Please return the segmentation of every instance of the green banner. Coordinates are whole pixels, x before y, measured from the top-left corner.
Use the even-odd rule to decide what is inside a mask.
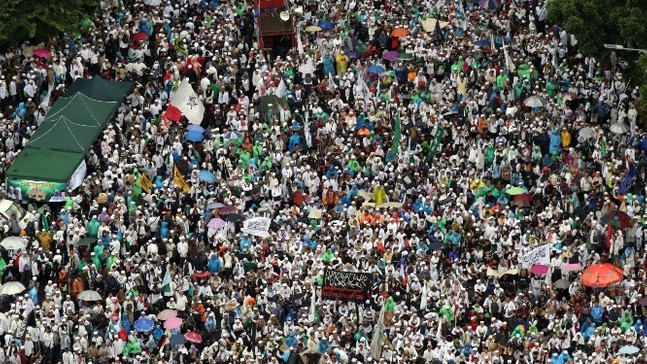
[[[7,182],[7,197],[18,201],[25,198],[37,201],[48,201],[53,197],[57,197],[61,195],[61,192],[66,192],[66,183],[17,179],[10,178]]]

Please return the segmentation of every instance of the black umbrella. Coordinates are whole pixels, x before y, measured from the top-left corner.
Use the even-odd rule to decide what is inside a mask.
[[[234,213],[233,214],[229,214],[224,216],[223,217],[224,220],[230,222],[240,222],[245,220],[245,219],[242,215]]]

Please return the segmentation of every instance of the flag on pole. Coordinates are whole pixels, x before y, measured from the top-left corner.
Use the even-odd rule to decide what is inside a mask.
[[[393,142],[391,148],[391,152],[393,155],[397,154],[399,146],[402,136],[401,129],[401,125],[400,112],[398,111],[395,122],[393,138]]]
[[[170,286],[171,282],[171,278],[170,269],[167,268],[166,271],[164,278],[159,287],[163,293],[167,293],[171,292],[171,288]]]
[[[182,188],[185,193],[189,191],[191,189],[190,188],[184,179],[184,178],[178,169],[176,165],[174,165],[173,174],[173,181],[178,187]]]
[[[275,96],[282,98],[284,98],[286,93],[287,89],[284,79],[282,78],[280,82],[275,91]]]
[[[503,41],[503,45],[502,47],[504,51],[505,64],[508,71],[512,73],[513,72],[515,72],[516,68],[513,61],[509,54],[507,48],[509,47],[505,45],[505,41]]]
[[[381,356],[381,351],[383,343],[384,331],[385,327],[384,326],[384,320],[385,308],[383,303],[378,320],[371,342],[369,350],[369,356],[375,360],[379,360]]]
[[[146,173],[143,173],[139,179],[138,181],[140,186],[146,193],[150,193],[152,188],[152,183],[148,177]]]
[[[445,134],[445,130],[441,127],[443,126],[438,126],[436,133],[427,157],[429,159],[427,160],[432,160],[435,156],[435,154],[440,145],[441,140],[442,140]]]
[[[635,182],[635,181],[637,177],[637,172],[635,167],[633,163],[629,162],[629,167],[623,178],[622,177],[621,185],[618,191],[619,194],[622,195],[626,194],[631,188]]]
[[[180,84],[172,98],[170,104],[179,110],[187,119],[191,124],[197,125],[201,124],[204,116],[205,108],[202,102],[195,92],[187,79],[185,79]]]
[[[310,305],[309,321],[312,323],[317,319],[316,304],[316,286],[313,286]]]

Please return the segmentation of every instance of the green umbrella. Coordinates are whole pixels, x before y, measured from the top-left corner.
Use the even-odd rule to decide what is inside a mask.
[[[514,186],[516,187],[511,187],[505,190],[505,192],[509,195],[513,196],[523,194],[527,192],[523,189],[523,188]]]
[[[399,53],[397,57],[398,60],[411,60],[413,59],[413,55],[409,54],[410,53],[406,53],[402,52],[404,53]]]

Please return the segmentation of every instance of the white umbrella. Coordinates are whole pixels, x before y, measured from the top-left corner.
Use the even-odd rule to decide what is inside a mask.
[[[8,250],[21,250],[25,248],[26,247],[26,243],[24,239],[23,238],[14,236],[15,237],[8,237],[4,239],[0,242],[0,246],[1,246]]]
[[[534,108],[539,107],[544,107],[547,103],[547,102],[543,97],[537,96],[530,96],[532,97],[528,97],[524,102],[524,105]]]
[[[307,64],[304,64],[299,67],[299,72],[302,73],[307,74],[312,73],[316,70],[314,66],[310,63],[305,63]]]
[[[13,281],[5,283],[1,286],[0,287],[0,295],[7,295],[9,296],[19,294],[25,291],[26,290],[25,286],[21,283],[17,281]]]
[[[81,300],[88,302],[96,301],[100,301],[104,298],[96,291],[92,290],[85,290],[80,293],[77,297],[80,301]]]
[[[629,131],[629,126],[626,124],[622,122],[618,122],[610,126],[610,131],[615,134],[623,134]]]
[[[578,136],[578,141],[582,142],[586,140],[595,138],[596,133],[595,130],[589,127],[585,127],[581,129],[580,130]]]

